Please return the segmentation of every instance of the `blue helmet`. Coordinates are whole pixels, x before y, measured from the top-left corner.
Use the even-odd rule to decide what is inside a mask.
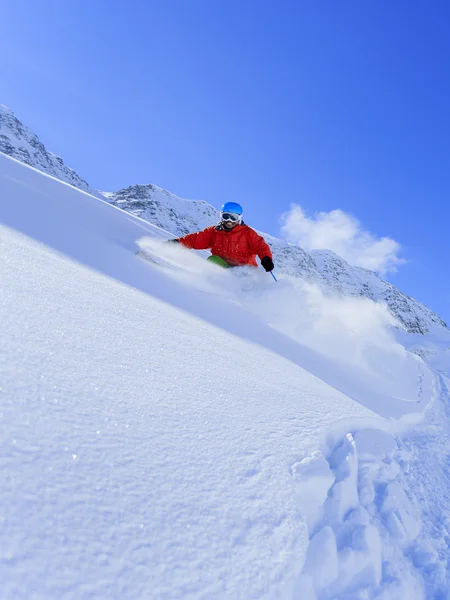
[[[222,206],[221,213],[229,213],[236,214],[242,216],[243,212],[243,209],[241,205],[235,202],[227,202]]]

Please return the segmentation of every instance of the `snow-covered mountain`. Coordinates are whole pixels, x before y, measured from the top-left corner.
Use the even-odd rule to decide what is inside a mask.
[[[203,201],[183,199],[153,184],[134,185],[114,193],[102,192],[106,199],[114,205],[159,227],[171,233],[175,236],[181,236],[204,228],[217,222],[218,212],[214,207]]]
[[[96,192],[72,170],[65,166],[62,159],[48,152],[35,134],[29,131],[14,115],[10,109],[0,105],[0,151],[74,186],[98,196],[102,195],[108,202],[165,230],[174,236],[181,236],[204,228],[217,222],[218,210],[204,201],[183,199],[153,184],[131,186],[115,192]],[[316,250],[308,253],[298,246],[261,232],[272,248],[277,271],[320,285],[326,293],[362,297],[386,304],[396,319],[399,327],[409,333],[424,334],[436,328],[447,329],[446,323],[430,309],[418,301],[406,295],[371,271],[351,265],[330,250]]]
[[[66,166],[61,158],[52,153],[47,150],[36,134],[30,131],[14,114],[8,107],[0,104],[0,151],[24,163],[74,186],[84,191],[92,193],[94,192],[87,183],[73,170]]]

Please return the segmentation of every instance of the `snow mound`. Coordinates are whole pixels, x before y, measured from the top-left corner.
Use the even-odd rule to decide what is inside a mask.
[[[408,495],[405,475],[408,471],[410,457],[403,447],[400,440],[381,430],[361,429],[352,434],[348,433],[326,458],[320,453],[313,454],[293,466],[292,471],[296,486],[300,511],[304,501],[308,507],[314,507],[314,515],[308,519],[309,543],[302,573],[295,585],[297,597],[324,599],[371,598],[393,598],[417,600],[425,598],[425,590],[418,563],[428,564],[437,558],[436,553],[424,551],[423,544],[418,538],[421,531],[420,510],[416,500]]]

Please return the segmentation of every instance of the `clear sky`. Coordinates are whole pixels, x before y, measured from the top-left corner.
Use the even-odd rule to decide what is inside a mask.
[[[10,107],[46,144],[95,188],[111,191],[137,183],[155,183],[183,197],[203,199],[218,207],[228,199],[242,202],[249,225],[280,236],[280,216],[294,203],[303,207],[300,241],[316,239],[317,213],[322,212],[321,223],[336,208],[360,221],[346,249],[348,258],[365,244],[387,237],[401,244],[401,255],[407,262],[385,277],[411,296],[417,297],[450,321],[449,229],[450,209],[450,5],[447,1],[389,0],[308,1],[298,0],[128,0],[2,0],[0,24],[0,102]]]

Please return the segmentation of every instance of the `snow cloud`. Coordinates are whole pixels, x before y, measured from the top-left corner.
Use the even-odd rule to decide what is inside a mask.
[[[282,215],[282,233],[287,240],[297,244],[306,250],[323,249],[331,250],[340,256],[350,264],[372,270],[382,275],[396,271],[398,266],[406,261],[398,256],[401,248],[396,241],[388,237],[378,238],[371,233],[364,230],[358,220],[339,209],[328,212],[320,212],[309,218],[301,206],[293,204],[288,212]]]
[[[316,350],[340,362],[346,362],[373,370],[380,373],[396,364],[399,359],[402,363],[406,351],[398,345],[390,329],[396,323],[394,318],[385,305],[365,298],[328,295],[317,285],[299,279],[285,276],[279,284],[268,289],[263,296],[252,300],[253,311],[259,312],[272,326],[307,346]]]
[[[386,305],[375,302],[367,298],[343,296],[327,293],[316,284],[284,275],[276,285],[266,285],[264,289],[245,290],[239,296],[242,304],[272,327],[301,344],[331,359],[331,363],[321,373],[320,377],[334,385],[338,380],[352,397],[365,398],[366,406],[378,406],[379,397],[369,400],[369,394],[407,398],[417,398],[417,387],[418,357],[409,352],[397,342],[393,328],[398,324]],[[349,380],[341,379],[342,372],[352,373]]]

